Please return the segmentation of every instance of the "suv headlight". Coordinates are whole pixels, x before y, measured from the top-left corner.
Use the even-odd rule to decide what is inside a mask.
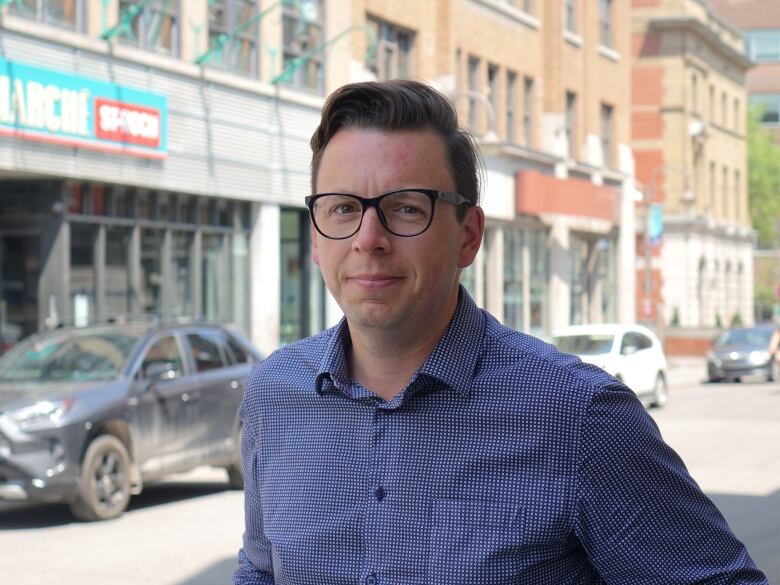
[[[21,430],[30,430],[37,427],[44,427],[56,425],[59,421],[70,409],[73,403],[73,399],[64,399],[66,400],[48,401],[41,401],[29,406],[9,411],[5,413],[12,421],[16,423]]]
[[[759,350],[750,352],[748,359],[750,363],[758,365],[764,364],[770,360],[771,356],[770,352],[765,350]]]

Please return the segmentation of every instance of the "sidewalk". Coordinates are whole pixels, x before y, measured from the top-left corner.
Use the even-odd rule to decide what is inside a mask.
[[[667,358],[668,368],[668,383],[671,387],[688,385],[699,383],[706,380],[706,358],[698,356],[672,356]]]

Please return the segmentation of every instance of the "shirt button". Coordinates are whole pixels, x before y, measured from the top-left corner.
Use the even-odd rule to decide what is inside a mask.
[[[384,487],[380,486],[375,489],[374,494],[375,496],[378,501],[382,501],[385,497],[386,493]]]
[[[367,576],[365,581],[366,585],[377,585],[378,581],[377,576],[373,573],[372,573]]]

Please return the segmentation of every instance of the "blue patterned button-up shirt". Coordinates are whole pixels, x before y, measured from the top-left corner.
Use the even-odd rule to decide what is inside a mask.
[[[344,355],[351,338],[345,323],[278,351],[254,369],[248,381],[243,406],[246,527],[234,584],[325,585],[519,584],[548,585],[611,583],[620,584],[767,583],[711,501],[702,493],[632,392],[609,375],[532,337],[507,329],[475,305],[462,288],[455,316],[437,346],[398,396],[386,403],[349,378]]]

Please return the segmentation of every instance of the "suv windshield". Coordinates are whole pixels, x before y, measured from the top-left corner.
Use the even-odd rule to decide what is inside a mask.
[[[595,355],[606,354],[610,352],[612,348],[614,340],[614,335],[610,334],[593,334],[589,335],[570,335],[555,337],[554,342],[558,349],[564,352],[579,355]]]
[[[773,331],[771,328],[746,328],[742,329],[736,329],[725,332],[718,342],[718,345],[736,345],[759,346],[769,346]]]
[[[36,337],[14,347],[12,351],[0,358],[0,381],[22,381],[26,382],[45,381],[91,381],[112,379],[118,376],[124,363],[133,347],[138,340],[138,336],[125,333],[91,331],[58,333],[42,337]]]

